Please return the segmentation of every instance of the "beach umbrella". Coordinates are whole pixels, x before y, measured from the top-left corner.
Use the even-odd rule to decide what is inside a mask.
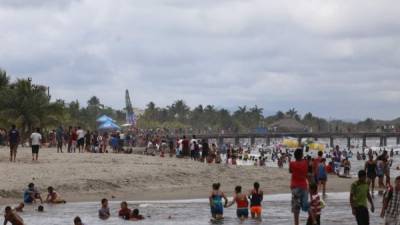
[[[114,122],[116,121],[112,119],[112,118],[105,115],[103,115],[96,120],[96,121],[100,123],[104,123],[110,121],[110,122]]]
[[[118,130],[121,128],[113,122],[111,121],[107,121],[103,123],[99,126],[100,131],[101,130]]]

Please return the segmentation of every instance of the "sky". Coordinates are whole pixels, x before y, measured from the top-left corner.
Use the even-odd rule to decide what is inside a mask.
[[[400,2],[396,0],[296,0],[144,0],[0,0],[0,67],[8,72],[12,79],[32,77],[33,82],[49,86],[53,99],[78,100],[83,104],[93,95],[98,96],[103,104],[120,109],[125,106],[125,90],[129,89],[134,107],[144,108],[150,100],[161,106],[170,105],[174,100],[183,99],[191,107],[210,104],[232,110],[243,105],[263,107],[266,116],[280,110],[285,111],[294,106],[301,114],[310,111],[316,115],[333,119],[364,119],[368,117],[383,119],[393,119],[400,116]]]

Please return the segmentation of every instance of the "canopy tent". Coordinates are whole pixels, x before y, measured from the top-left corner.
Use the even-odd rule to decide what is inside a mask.
[[[110,122],[114,122],[116,121],[112,119],[112,118],[105,115],[103,115],[96,120],[96,121],[100,123]]]
[[[101,130],[118,130],[121,128],[113,122],[111,121],[107,121],[103,123],[99,126],[100,131]]]

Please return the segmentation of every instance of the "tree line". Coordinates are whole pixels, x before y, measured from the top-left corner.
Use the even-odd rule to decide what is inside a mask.
[[[336,120],[331,121],[315,116],[310,112],[302,116],[294,107],[285,112],[279,111],[273,115],[265,116],[263,109],[255,105],[251,107],[241,106],[232,112],[223,108],[218,108],[212,105],[199,105],[191,109],[183,100],[177,100],[170,105],[161,108],[153,102],[148,103],[142,115],[137,115],[137,127],[145,129],[167,128],[172,129],[190,129],[193,133],[206,132],[218,132],[222,130],[229,132],[250,132],[257,128],[264,128],[281,119],[288,118],[295,120],[314,131],[374,131],[385,122],[369,119],[357,123],[353,123]],[[66,102],[60,98],[53,101],[47,87],[33,83],[28,79],[18,79],[14,82],[10,82],[10,78],[5,71],[0,69],[0,128],[8,128],[11,124],[15,124],[21,129],[22,133],[28,134],[36,127],[51,129],[60,125],[67,126],[80,126],[92,130],[96,129],[96,119],[101,115],[105,114],[115,119],[117,123],[121,124],[125,123],[125,109],[117,110],[102,104],[97,96],[93,96],[83,105],[77,100],[70,102]],[[400,120],[395,120],[396,127],[400,124]]]

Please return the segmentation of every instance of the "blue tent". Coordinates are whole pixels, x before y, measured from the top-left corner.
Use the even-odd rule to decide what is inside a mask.
[[[113,122],[111,121],[107,121],[103,123],[99,126],[100,131],[101,130],[118,130],[121,128]]]
[[[116,121],[111,118],[105,115],[103,115],[96,120],[96,121],[100,123],[104,123],[110,121],[110,122],[114,122]]]

